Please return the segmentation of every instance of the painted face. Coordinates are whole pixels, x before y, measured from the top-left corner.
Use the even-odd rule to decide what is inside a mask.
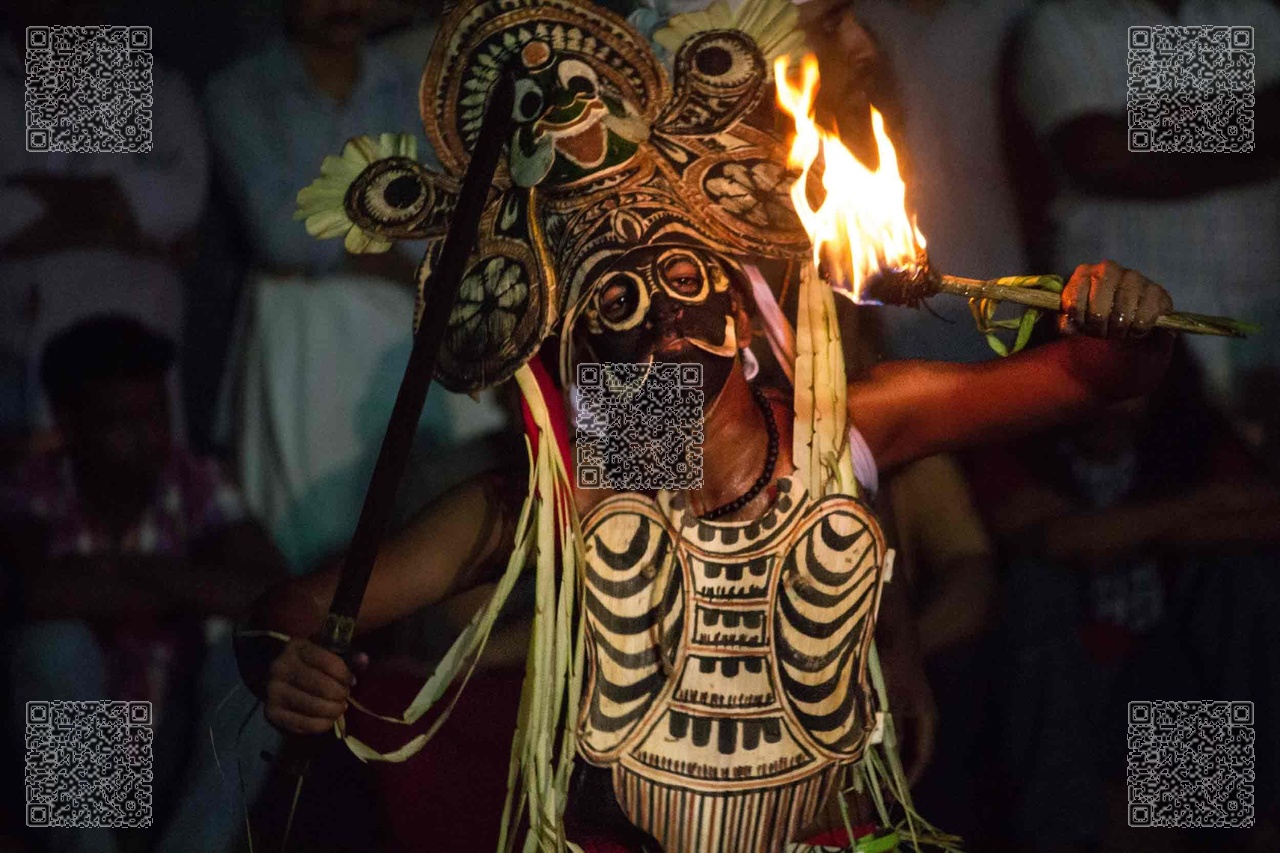
[[[526,73],[516,83],[513,117],[518,124],[511,151],[512,176],[519,186],[533,186],[549,178],[554,183],[568,182],[629,160],[647,134],[647,126],[635,118],[625,104],[607,92],[594,68],[582,60],[570,57],[557,58],[549,45],[541,41],[533,41],[523,47],[519,56]]]
[[[693,249],[670,246],[632,250],[610,269],[594,289],[584,310],[587,344],[600,361],[642,363],[651,361],[696,362],[703,364],[704,390],[709,400],[718,395],[731,370],[738,347],[734,325],[738,305],[727,271],[713,255]]]

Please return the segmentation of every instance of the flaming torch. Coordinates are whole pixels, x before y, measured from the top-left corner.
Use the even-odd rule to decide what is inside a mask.
[[[880,161],[874,171],[863,165],[835,135],[819,128],[812,111],[819,82],[819,65],[813,56],[804,58],[799,86],[793,85],[787,73],[788,59],[780,56],[774,66],[778,104],[794,121],[795,133],[787,165],[801,171],[791,190],[793,205],[813,243],[814,265],[834,288],[860,304],[916,305],[942,292],[968,298],[979,328],[1000,355],[1011,351],[996,335],[997,330],[1016,330],[1015,352],[1027,344],[1033,325],[1043,311],[1060,312],[1063,280],[1057,275],[1017,276],[980,280],[941,274],[930,266],[922,233],[905,208],[905,185],[899,173],[895,150],[885,131],[882,115],[872,106],[870,119]],[[1159,328],[1202,334],[1239,337],[1258,331],[1257,326],[1227,318],[1173,312],[1156,320]],[[1013,302],[1029,307],[1019,320],[996,320],[993,315],[999,302]],[[809,199],[810,179],[820,155],[822,159],[821,184],[824,195],[816,208]]]

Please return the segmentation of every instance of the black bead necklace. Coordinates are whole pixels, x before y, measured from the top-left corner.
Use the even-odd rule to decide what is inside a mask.
[[[763,392],[755,385],[749,385],[753,397],[765,420],[768,436],[768,444],[764,470],[747,491],[733,500],[698,516],[702,520],[714,520],[739,510],[761,493],[772,481],[779,448],[779,438],[777,426],[771,407]]]

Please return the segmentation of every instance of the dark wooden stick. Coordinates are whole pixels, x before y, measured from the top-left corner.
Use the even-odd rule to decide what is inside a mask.
[[[424,287],[424,308],[414,343],[329,612],[320,631],[320,642],[335,652],[345,653],[349,648],[360,606],[385,532],[435,368],[442,340],[476,237],[476,233],[502,150],[508,140],[514,97],[514,77],[504,73],[494,89],[459,194],[457,206],[438,261]]]
[[[514,96],[514,76],[504,72],[494,88],[462,185],[454,214],[439,259],[424,287],[425,306],[359,517],[328,613],[314,641],[340,656],[348,656],[358,614],[389,520],[432,379],[444,333],[477,235],[477,231],[503,147],[509,138]],[[280,759],[286,771],[297,777],[288,823],[292,823],[292,813],[311,759],[326,738],[292,736],[286,740]],[[281,849],[287,844],[289,828],[286,824]]]

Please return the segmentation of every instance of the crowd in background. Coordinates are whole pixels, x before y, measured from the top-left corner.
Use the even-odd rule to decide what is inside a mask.
[[[0,115],[16,125],[23,104],[23,34],[28,24],[152,21],[156,40],[154,150],[146,155],[28,153],[20,133],[0,133],[0,550],[4,715],[0,766],[20,767],[27,700],[148,699],[156,711],[156,826],[152,833],[25,829],[21,775],[0,781],[0,850],[222,852],[246,848],[245,814],[272,781],[261,755],[280,745],[237,680],[229,626],[271,583],[337,559],[352,531],[409,351],[420,244],[359,257],[309,235],[292,216],[296,195],[350,136],[387,131],[416,134],[420,160],[434,161],[417,113],[417,80],[438,24],[438,4],[367,0],[283,0],[279,5],[19,2],[6,12],[0,47]],[[1127,825],[1124,728],[1129,701],[1167,698],[1253,700],[1258,721],[1280,719],[1280,494],[1274,486],[1280,440],[1280,338],[1271,330],[1246,341],[1184,338],[1158,391],[1063,428],[883,473],[881,510],[911,592],[938,714],[929,767],[915,785],[918,811],[977,851],[1218,850],[1280,850],[1280,759],[1275,726],[1257,725],[1257,827],[1246,833],[1145,833]],[[867,100],[885,112],[933,263],[950,273],[981,278],[1029,272],[1070,273],[1076,264],[1110,258],[1165,285],[1180,309],[1280,324],[1280,8],[1262,0],[814,0],[804,8],[827,81],[825,98],[852,136]],[[1256,152],[1245,156],[1130,153],[1125,109],[1127,28],[1157,23],[1252,25],[1256,37]],[[408,850],[505,785],[505,740],[472,730],[444,728],[439,744],[411,767],[376,770],[348,761],[323,768],[304,843],[316,851]],[[432,388],[400,501],[402,518],[451,485],[504,459],[517,437],[510,393],[500,388],[474,399]],[[919,357],[968,362],[993,356],[962,303],[938,300],[930,310],[857,309],[855,361]],[[457,629],[447,607],[375,640],[382,659],[423,673]],[[466,709],[501,725],[511,684],[479,680]],[[469,759],[496,768],[497,782],[476,771],[474,798],[443,769]],[[656,0],[651,15],[703,4]]]

